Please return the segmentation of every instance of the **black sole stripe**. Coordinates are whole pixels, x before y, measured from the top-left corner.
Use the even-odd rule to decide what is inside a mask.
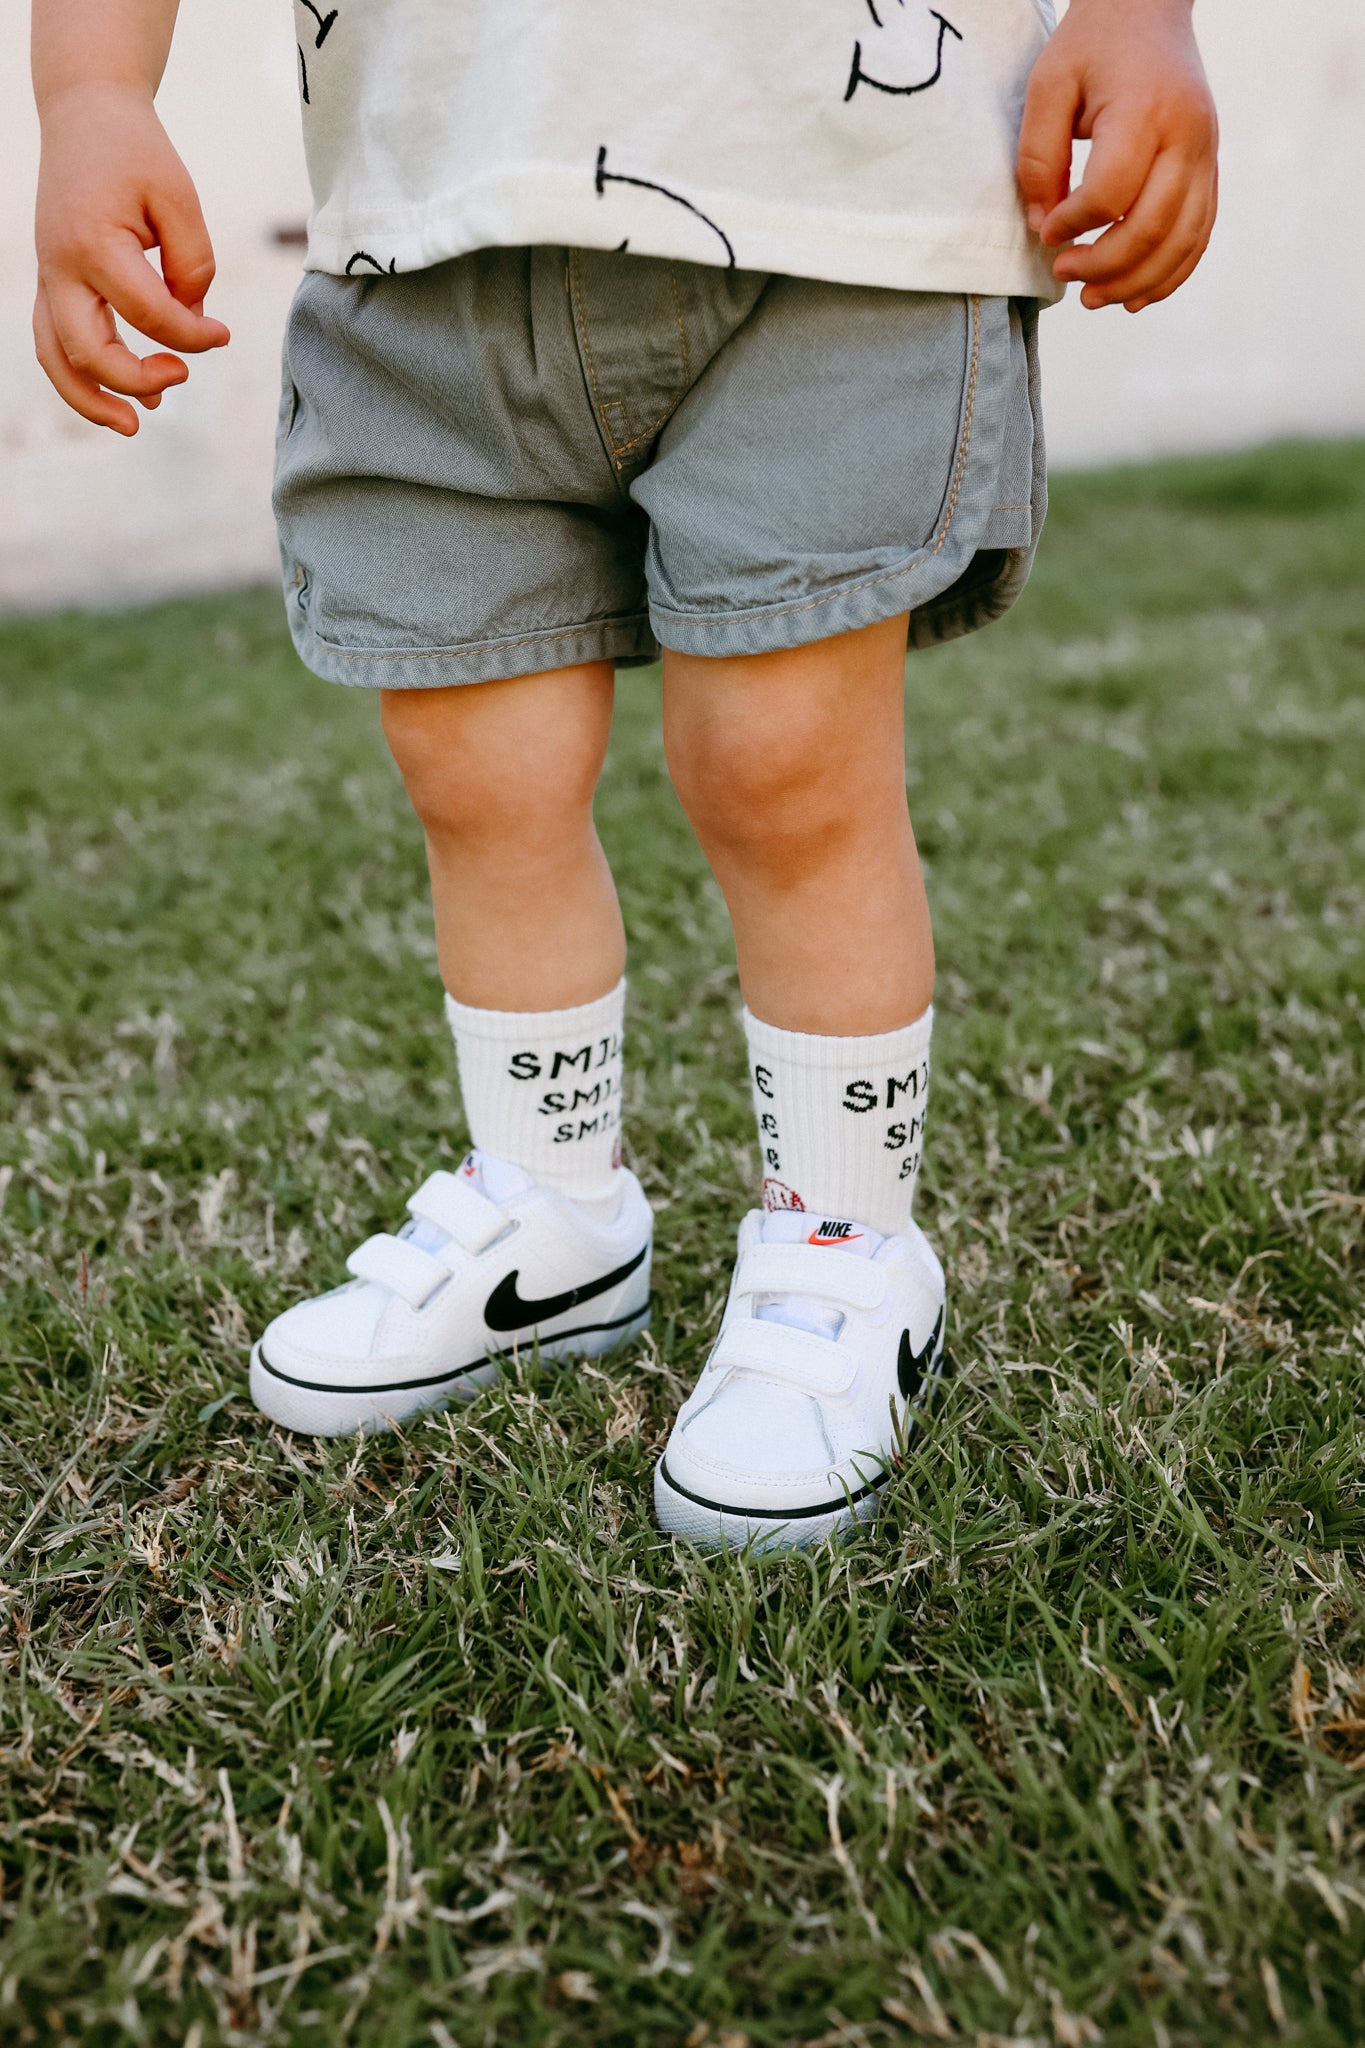
[[[665,1459],[661,1463],[661,1475],[672,1491],[709,1510],[741,1519],[783,1522],[825,1515],[856,1504],[886,1484],[893,1475],[890,1469],[855,1492],[843,1493],[829,1502],[785,1509],[746,1507],[711,1500],[697,1494],[677,1482],[670,1473]]]
[[[510,1342],[505,1350],[489,1354],[463,1367],[424,1378],[362,1386],[350,1386],[308,1381],[286,1373],[270,1362],[261,1346],[256,1347],[256,1356],[264,1369],[277,1379],[302,1389],[338,1396],[381,1395],[455,1383],[487,1365],[502,1362],[514,1348]],[[562,1342],[572,1338],[618,1329],[647,1313],[652,1305],[652,1295],[642,1306],[619,1318],[549,1334],[540,1340],[543,1345]]]

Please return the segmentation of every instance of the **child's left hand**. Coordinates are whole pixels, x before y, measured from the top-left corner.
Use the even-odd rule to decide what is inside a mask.
[[[1060,282],[1082,281],[1081,302],[1090,309],[1120,303],[1134,313],[1171,295],[1192,273],[1208,245],[1217,206],[1217,119],[1191,27],[1191,0],[1074,0],[1035,67],[1028,89],[1018,151],[1018,175],[1031,226],[1049,248],[1062,248],[1052,268]],[[1081,184],[1069,191],[1073,137],[1092,141]],[[1062,247],[1099,227],[1107,230],[1094,243]]]

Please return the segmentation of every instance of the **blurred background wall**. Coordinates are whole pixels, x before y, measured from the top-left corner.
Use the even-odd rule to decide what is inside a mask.
[[[281,328],[301,252],[279,236],[301,226],[308,208],[296,103],[294,29],[284,0],[235,0],[230,13],[187,0],[160,103],[167,127],[197,180],[216,246],[219,274],[210,305],[235,331],[231,349],[193,364],[189,386],[170,394],[131,445],[78,419],[54,396],[33,361],[29,328],[33,270],[30,219],[38,146],[20,9],[0,20],[0,180],[10,199],[0,218],[0,607],[17,608],[136,599],[275,575],[268,491]],[[1223,120],[1223,216],[1206,263],[1175,300],[1133,318],[1117,310],[1087,315],[1072,298],[1043,320],[1049,442],[1055,464],[1072,466],[1254,443],[1275,436],[1365,434],[1365,242],[1359,223],[1365,180],[1365,4],[1360,0],[1200,0],[1195,15]]]

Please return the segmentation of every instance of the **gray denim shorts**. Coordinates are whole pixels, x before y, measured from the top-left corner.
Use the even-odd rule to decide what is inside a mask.
[[[926,645],[969,631],[1005,611],[1025,584],[1045,510],[1045,473],[1032,302],[855,287],[608,252],[538,248],[487,248],[422,271],[392,276],[305,275],[288,318],[275,491],[290,626],[301,657],[319,675],[346,685],[407,688],[484,681],[599,659],[652,660],[661,647],[712,657],[788,649],[909,611],[911,644]]]

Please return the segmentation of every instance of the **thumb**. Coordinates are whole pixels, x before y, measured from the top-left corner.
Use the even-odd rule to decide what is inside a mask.
[[[1070,67],[1051,63],[1047,52],[1035,68],[1027,90],[1017,152],[1017,173],[1031,228],[1036,234],[1048,214],[1066,197],[1070,186],[1072,142],[1082,97],[1081,81]]]
[[[212,246],[197,194],[188,174],[179,166],[181,175],[160,188],[148,205],[148,215],[159,245],[162,275],[172,296],[187,308],[199,313],[217,271]],[[227,329],[222,327],[222,339],[227,340]]]

